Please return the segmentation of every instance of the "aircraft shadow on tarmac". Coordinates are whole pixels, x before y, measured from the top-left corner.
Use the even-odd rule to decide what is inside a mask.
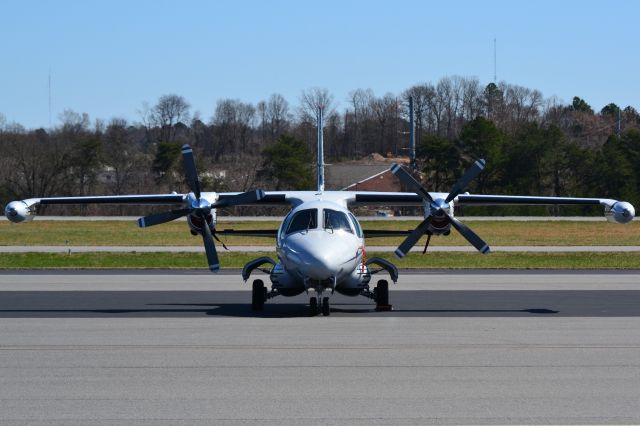
[[[304,294],[293,298],[278,298],[269,301],[261,312],[252,312],[248,299],[250,293],[243,291],[208,292],[204,291],[102,291],[20,292],[0,292],[0,318],[18,317],[22,318],[35,317],[45,318],[64,317],[261,317],[281,318],[309,316],[308,298]],[[391,299],[394,309],[389,312],[376,312],[374,303],[338,295],[333,296],[331,314],[336,316],[391,317],[577,317],[587,316],[606,317],[640,316],[640,291],[603,291],[410,291],[394,292]]]
[[[477,315],[487,314],[489,316],[501,316],[501,314],[557,314],[558,311],[547,309],[498,310],[494,309],[459,309],[451,310],[443,309],[395,309],[391,311],[383,312],[376,311],[374,304],[339,303],[332,303],[331,314],[373,315],[378,316],[429,316],[441,314],[456,316],[466,316],[466,314]],[[274,317],[278,318],[309,316],[309,309],[307,305],[300,303],[281,303],[266,305],[264,310],[259,312],[252,311],[247,304],[230,304],[214,304],[201,306],[211,306],[210,310],[203,311],[209,316],[252,317]],[[171,304],[168,306],[195,306],[192,304]]]

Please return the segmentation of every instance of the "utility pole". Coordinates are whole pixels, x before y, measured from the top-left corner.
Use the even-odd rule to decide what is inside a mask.
[[[415,140],[415,130],[414,113],[414,109],[413,96],[409,96],[409,104],[410,126],[410,148],[409,152],[410,158],[410,167],[412,171],[416,171],[416,163]]]
[[[51,129],[52,102],[51,95],[51,67],[49,67],[48,82],[48,119],[49,129]]]
[[[494,84],[497,84],[497,54],[496,43],[496,39],[495,37],[493,41],[494,43],[494,74],[493,78]]]
[[[617,112],[617,137],[619,141],[621,138],[621,109],[622,108],[618,107]]]

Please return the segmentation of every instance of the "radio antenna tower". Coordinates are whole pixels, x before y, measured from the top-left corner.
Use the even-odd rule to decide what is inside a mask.
[[[494,84],[497,84],[497,62],[496,43],[496,39],[495,37],[493,41],[494,47],[494,77],[493,75]]]

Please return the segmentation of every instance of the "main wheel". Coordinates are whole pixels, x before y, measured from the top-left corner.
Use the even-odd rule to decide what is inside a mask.
[[[376,300],[376,305],[379,307],[387,307],[389,304],[389,294],[388,281],[384,280],[379,280],[375,290]]]
[[[329,316],[330,314],[330,306],[329,297],[324,297],[322,301],[322,312],[323,316]]]
[[[266,289],[262,280],[257,279],[253,281],[252,292],[252,310],[257,311],[262,311],[264,307],[265,299]]]
[[[316,316],[318,313],[318,301],[317,297],[312,297],[311,296],[309,306],[310,304],[310,315],[312,316]]]

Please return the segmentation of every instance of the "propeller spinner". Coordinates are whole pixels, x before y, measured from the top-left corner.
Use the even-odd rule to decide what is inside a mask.
[[[252,203],[258,201],[264,197],[264,192],[261,190],[249,191],[211,203],[207,200],[201,197],[201,186],[197,171],[192,148],[186,143],[182,148],[183,166],[187,183],[191,192],[188,197],[189,207],[150,215],[138,219],[138,224],[141,228],[169,222],[188,215],[199,220],[202,224],[201,233],[210,270],[214,272],[219,271],[219,261],[214,241],[213,231],[207,219],[213,208],[224,207]]]
[[[427,232],[429,225],[434,218],[443,218],[447,221],[472,245],[483,254],[489,253],[490,249],[487,243],[485,242],[468,227],[457,219],[452,215],[449,203],[458,196],[479,173],[484,169],[486,162],[482,159],[475,162],[455,184],[445,199],[433,199],[427,190],[410,174],[398,164],[394,164],[391,168],[392,173],[396,175],[403,183],[409,187],[421,197],[429,207],[429,214],[418,226],[415,230],[411,232],[395,251],[396,256],[400,258],[404,257],[423,235]]]

